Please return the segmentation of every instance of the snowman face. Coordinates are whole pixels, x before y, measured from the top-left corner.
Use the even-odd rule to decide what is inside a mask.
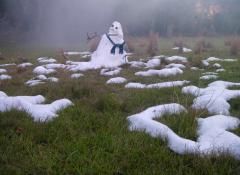
[[[107,33],[111,36],[118,36],[123,38],[123,36],[122,27],[120,23],[115,21],[115,22],[112,23],[112,25],[109,29],[109,33]]]

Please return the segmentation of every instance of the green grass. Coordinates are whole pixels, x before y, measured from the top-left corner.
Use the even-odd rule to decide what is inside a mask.
[[[30,88],[23,84],[32,77],[32,69],[20,71],[11,66],[8,70],[13,77],[12,81],[0,81],[0,90],[5,92],[9,95],[44,95],[49,103],[60,98],[69,98],[75,105],[60,112],[58,117],[47,123],[34,122],[30,116],[23,112],[15,111],[0,113],[0,174],[101,174],[131,175],[136,174],[193,175],[197,174],[236,175],[240,173],[240,161],[226,154],[218,157],[213,156],[179,155],[173,152],[167,147],[167,143],[157,138],[153,138],[142,132],[129,132],[128,127],[127,117],[131,115],[142,111],[151,106],[169,103],[180,103],[188,109],[188,113],[182,113],[178,115],[164,116],[157,120],[167,125],[175,132],[183,137],[195,140],[197,139],[197,127],[196,118],[209,116],[208,111],[197,111],[190,108],[193,98],[192,96],[187,96],[181,93],[181,88],[151,89],[125,89],[123,85],[105,85],[109,77],[99,76],[99,70],[84,72],[85,76],[77,80],[69,79],[70,73],[66,71],[59,71],[54,76],[61,78],[59,83],[52,83]],[[176,80],[189,80],[196,86],[205,87],[210,82],[198,81],[202,71],[191,71],[186,69],[182,75],[166,78],[154,77],[144,78],[135,76],[134,72],[142,70],[126,66],[119,76],[124,76],[130,81],[150,84],[160,82]],[[55,49],[50,50],[24,49],[17,47],[11,48],[7,47],[0,50],[5,54],[7,59],[0,61],[0,63],[18,62],[18,52],[32,63],[36,63],[36,58],[40,56],[52,56],[60,62],[66,62]],[[225,47],[223,38],[215,39],[210,40],[215,43],[216,49],[200,55],[189,54],[191,65],[199,65],[201,59],[211,56],[218,56],[222,58],[232,58]],[[236,63],[221,63],[227,71],[220,74],[220,79],[239,82],[239,61]],[[170,49],[175,40],[169,39],[162,39],[160,45],[163,54],[174,55],[178,54]],[[235,116],[240,117],[239,108],[240,99],[235,99],[230,101],[232,107],[230,112]],[[193,38],[187,38],[188,45],[192,45],[199,39]],[[239,128],[231,132],[240,135]]]

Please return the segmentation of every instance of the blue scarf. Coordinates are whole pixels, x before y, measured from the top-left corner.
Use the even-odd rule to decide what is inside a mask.
[[[113,45],[113,46],[111,50],[111,54],[115,54],[116,47],[117,48],[119,48],[119,54],[123,54],[123,52],[124,48],[123,48],[125,44],[125,40],[122,44],[115,44],[108,34],[106,34],[106,35],[109,40]]]

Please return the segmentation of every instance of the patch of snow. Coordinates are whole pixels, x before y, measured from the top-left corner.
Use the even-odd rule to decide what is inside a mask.
[[[216,72],[224,72],[226,70],[224,69],[217,69]]]
[[[180,56],[173,56],[165,58],[165,60],[171,62],[175,61],[184,62],[188,62],[187,58]]]
[[[45,75],[46,75],[56,72],[54,69],[48,69],[42,66],[39,66],[37,67],[32,71],[36,74]]]
[[[185,69],[186,67],[186,66],[182,64],[178,64],[172,63],[167,65],[164,67],[169,68],[174,68]]]
[[[0,75],[0,80],[7,80],[12,79],[12,77],[8,75],[4,74]]]
[[[146,67],[149,68],[153,68],[159,66],[161,64],[161,60],[157,58],[154,58],[150,60],[146,63]]]
[[[198,137],[197,141],[194,141],[180,137],[167,126],[153,119],[160,118],[165,115],[174,114],[178,114],[187,110],[184,107],[178,104],[165,104],[167,105],[162,105],[151,107],[142,112],[128,117],[129,124],[129,130],[134,131],[142,131],[147,133],[153,137],[160,138],[168,143],[168,147],[173,151],[179,154],[188,154],[213,155],[219,155],[226,152],[238,159],[240,159],[240,148],[239,150],[240,142],[240,137],[226,130],[235,129],[240,125],[240,120],[236,118],[229,116],[218,115],[209,117],[204,119],[202,118],[197,119],[198,123]]]
[[[10,63],[8,64],[0,64],[0,68],[1,67],[13,66],[17,66],[16,65],[15,63]]]
[[[205,72],[201,74],[205,75],[218,75],[218,73],[214,72]]]
[[[50,69],[58,69],[62,68],[62,69],[66,68],[66,65],[62,64],[58,64],[54,63],[56,64],[52,63],[50,64],[48,64],[44,65],[45,68]]]
[[[178,74],[182,74],[184,72],[181,69],[177,68],[166,68],[159,70],[151,69],[147,71],[140,71],[135,73],[135,75],[140,76],[154,76],[156,75],[161,77],[174,76]]]
[[[192,108],[197,109],[207,109],[210,113],[215,114],[225,115],[229,115],[230,104],[227,102],[228,100],[240,97],[240,90],[229,90],[226,88],[234,86],[240,86],[240,83],[236,83],[221,81],[216,81],[214,82],[209,84],[208,87],[204,88],[199,88],[195,86],[189,86],[185,87],[182,89],[182,93],[187,94],[191,94],[196,97],[193,102]]]
[[[219,77],[216,75],[204,75],[206,76],[201,76],[200,79],[202,80],[206,80],[217,79]]]
[[[198,70],[203,71],[205,69],[201,69],[197,67],[191,67],[191,70],[197,71]]]
[[[22,68],[24,68],[29,67],[34,65],[31,63],[21,63],[23,64],[20,64],[16,67]]]
[[[182,86],[186,84],[190,83],[190,81],[182,80],[184,81],[176,81],[166,82],[151,84],[148,85],[139,83],[127,83],[129,84],[125,85],[125,88],[134,88],[139,89],[137,88],[141,89],[145,88],[147,89],[158,88],[158,89],[162,88],[175,87]]]
[[[125,83],[127,80],[125,78],[121,77],[115,77],[117,78],[112,78],[107,81],[106,83],[109,84],[118,84]]]
[[[5,69],[0,69],[0,74],[5,73],[8,71]]]
[[[71,77],[73,79],[77,79],[83,76],[84,76],[84,75],[80,73],[75,73],[77,74],[72,74]]]
[[[63,99],[52,102],[54,103],[48,104],[42,104],[45,100],[44,96],[39,95],[37,96],[20,96],[12,97],[4,96],[0,96],[0,112],[4,112],[9,111],[14,109],[16,110],[23,111],[29,114],[34,120],[35,121],[45,122],[50,120],[58,116],[56,113],[59,111],[64,109],[69,106],[73,105],[71,101],[67,99]]]
[[[138,68],[145,67],[146,65],[147,64],[141,61],[132,61],[127,63],[131,65],[131,67]]]
[[[212,66],[215,68],[221,68],[222,66],[220,64],[216,63]]]
[[[192,52],[192,50],[188,48],[183,47],[183,53],[188,53]],[[171,49],[175,50],[179,50],[181,48],[177,47],[175,47]]]
[[[91,54],[91,52],[83,52],[71,51],[67,51],[69,52],[64,52],[64,55],[74,56],[77,55],[86,55],[90,56]]]
[[[40,80],[29,80],[25,83],[26,85],[31,87],[36,86],[40,84],[42,84],[46,83]]]
[[[100,71],[100,75],[107,76],[112,76],[117,75],[121,72],[122,68],[116,67],[114,68],[107,69],[103,69]]]
[[[204,66],[207,67],[210,65],[208,62],[209,61],[203,60],[201,61]]]
[[[36,60],[40,63],[53,63],[57,62],[55,59],[46,57],[41,57]]]

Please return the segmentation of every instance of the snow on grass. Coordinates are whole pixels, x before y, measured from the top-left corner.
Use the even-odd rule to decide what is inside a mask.
[[[216,62],[220,61],[229,62],[234,62],[238,60],[236,59],[222,59],[214,57],[210,57],[205,60],[208,62]]]
[[[33,72],[36,74],[41,75],[41,74],[46,75],[56,72],[56,70],[52,69],[48,69],[43,66],[39,66],[35,68],[34,68]]]
[[[205,69],[201,69],[197,67],[191,67],[191,70],[198,71],[198,70],[203,71]]]
[[[44,84],[46,83],[40,80],[28,80],[25,84],[28,86],[32,87],[35,86],[42,84]]]
[[[66,51],[68,52],[64,52],[64,55],[72,56],[79,55],[86,55],[90,56],[91,54],[91,52],[84,52],[70,51]]]
[[[187,58],[180,56],[173,56],[165,58],[166,61],[171,62],[177,61],[182,62],[188,62]]]
[[[23,63],[21,64],[20,64],[16,67],[20,68],[24,68],[29,67],[34,65],[31,63]]]
[[[162,77],[174,76],[178,74],[182,74],[184,72],[180,69],[178,68],[166,68],[159,70],[151,69],[147,71],[140,71],[135,73],[135,75],[140,76],[146,76],[146,77],[150,76],[154,76],[156,75]]]
[[[46,57],[41,57],[36,60],[40,63],[53,63],[57,62],[55,59]]]
[[[232,99],[240,97],[240,90],[229,90],[226,88],[234,86],[240,86],[240,83],[235,83],[223,81],[216,81],[214,82],[209,84],[208,87],[204,88],[199,88],[195,86],[189,86],[185,87],[182,89],[182,93],[187,94],[191,94],[196,97],[193,102],[192,108],[197,109],[207,109],[210,113],[214,114],[229,115],[230,105],[228,102],[231,98]]]
[[[213,67],[218,69],[222,67],[219,63],[215,63],[213,66]]]
[[[32,79],[27,81],[25,84],[31,87],[34,86],[40,85],[41,84],[45,84],[46,81],[53,82],[58,82],[59,80],[58,78],[52,77],[47,77],[44,75],[40,75],[36,76],[36,77]]]
[[[8,71],[5,69],[0,69],[0,74],[6,73]]]
[[[116,78],[112,78],[107,81],[106,84],[121,84],[126,82],[128,80],[122,77],[114,77]]]
[[[217,69],[216,72],[224,72],[226,70],[222,68],[223,69]]]
[[[208,67],[210,65],[208,61],[204,60],[200,61],[202,62],[203,66]]]
[[[145,88],[147,89],[158,88],[158,89],[162,88],[175,87],[182,86],[186,84],[190,83],[190,81],[182,80],[184,81],[174,81],[168,82],[158,83],[146,85],[147,84],[135,83],[127,83],[129,84],[125,85],[125,88],[132,88],[141,89]]]
[[[210,80],[217,79],[219,77],[216,75],[203,75],[205,76],[201,76],[200,79],[203,80]]]
[[[182,64],[178,64],[172,63],[167,65],[164,67],[169,68],[174,68],[185,69],[186,67],[186,66]]]
[[[0,67],[5,67],[12,66],[16,66],[16,64],[14,63],[11,63],[7,64],[0,64]]]
[[[107,76],[112,76],[117,75],[121,72],[122,68],[116,67],[114,68],[109,68],[103,69],[100,71],[100,75]]]
[[[55,101],[50,104],[40,104],[46,101],[44,97],[40,95],[34,96],[20,96],[10,97],[5,94],[5,93],[0,91],[0,112],[4,112],[12,110],[16,110],[23,111],[27,113],[32,117],[33,117],[34,121],[38,121],[43,122],[51,120],[53,118],[58,116],[56,113],[59,111],[64,109],[69,106],[74,105],[71,101],[67,99],[63,99]]]
[[[73,79],[77,79],[84,76],[84,75],[80,73],[75,73],[77,74],[72,74],[71,77]]]
[[[4,74],[0,75],[0,80],[7,80],[12,79],[12,77],[8,75]]]
[[[183,47],[183,49],[182,47],[183,53],[188,53],[192,52],[192,50],[188,48]],[[175,50],[179,50],[181,48],[177,47],[175,47],[171,49]]]
[[[168,147],[173,151],[179,154],[188,154],[213,155],[211,154],[218,155],[228,153],[238,159],[240,159],[240,137],[226,130],[235,129],[240,125],[240,119],[229,116],[218,115],[209,117],[204,119],[202,118],[197,119],[198,123],[198,137],[197,141],[193,141],[179,136],[174,132],[167,126],[153,119],[160,118],[165,115],[174,114],[178,114],[187,110],[184,107],[178,104],[166,104],[162,105],[151,107],[142,112],[128,117],[129,124],[129,129],[132,131],[142,131],[147,133],[153,137],[160,138],[168,143]]]
[[[146,67],[149,68],[153,68],[159,66],[161,64],[161,60],[158,58],[152,58],[154,59],[150,59],[146,64]]]
[[[62,64],[51,63],[49,64],[44,65],[45,68],[50,69],[61,69],[59,68],[63,69],[66,68],[66,65]]]

